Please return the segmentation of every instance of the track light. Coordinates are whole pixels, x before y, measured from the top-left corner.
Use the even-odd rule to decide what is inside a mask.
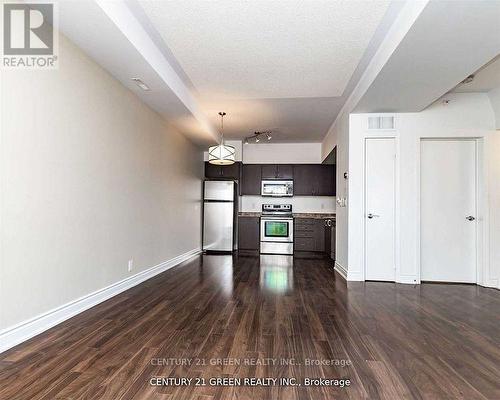
[[[269,142],[272,138],[271,131],[269,130],[267,131],[255,131],[253,135],[251,136],[245,137],[243,142],[244,144],[248,144],[251,142],[259,143],[261,139],[261,136],[264,135],[267,139]]]
[[[463,84],[467,84],[473,82],[474,78],[476,77],[474,76],[476,75],[472,74],[468,76],[460,83]]]
[[[131,78],[132,81],[140,88],[144,91],[150,91],[150,90],[149,86],[144,83],[140,78]]]

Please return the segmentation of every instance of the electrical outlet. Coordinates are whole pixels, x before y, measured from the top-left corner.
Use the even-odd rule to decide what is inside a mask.
[[[324,207],[324,203],[321,203],[321,208],[323,211]]]
[[[129,272],[132,271],[133,267],[133,259],[130,259],[128,262],[128,270]]]

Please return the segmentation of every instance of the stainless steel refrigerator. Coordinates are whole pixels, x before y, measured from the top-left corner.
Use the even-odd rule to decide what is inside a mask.
[[[233,181],[205,181],[204,186],[203,240],[203,251],[232,252],[234,247],[236,201],[236,183]]]

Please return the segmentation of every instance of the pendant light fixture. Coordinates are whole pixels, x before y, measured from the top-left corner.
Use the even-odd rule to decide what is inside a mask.
[[[221,119],[221,135],[220,144],[213,146],[209,147],[208,156],[209,154],[209,163],[217,165],[232,165],[235,161],[235,147],[224,143],[223,124],[223,119],[226,114],[225,112],[219,112]]]

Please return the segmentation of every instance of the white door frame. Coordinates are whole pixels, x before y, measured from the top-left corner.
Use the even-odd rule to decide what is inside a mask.
[[[484,221],[484,205],[482,199],[482,194],[484,191],[484,182],[480,173],[483,162],[483,138],[473,137],[421,137],[418,144],[417,167],[417,198],[416,223],[417,235],[416,240],[417,248],[416,250],[418,283],[421,283],[421,272],[422,268],[421,259],[421,171],[421,163],[422,141],[475,141],[476,163],[475,167],[476,171],[476,178],[475,193],[476,207],[475,214],[477,223],[476,230],[476,284],[482,283],[483,270],[484,266],[483,261],[483,253],[484,249],[483,242],[483,227],[480,223]]]
[[[399,282],[400,272],[400,186],[399,182],[400,178],[400,145],[398,136],[395,134],[380,133],[382,134],[373,134],[369,136],[365,136],[363,140],[363,191],[362,195],[363,201],[363,273],[362,280],[366,281],[367,262],[366,257],[367,253],[366,249],[367,239],[367,227],[366,188],[366,159],[367,141],[369,140],[386,139],[393,139],[395,143],[395,162],[394,193],[395,199],[394,222],[395,226],[394,237],[394,242],[395,278],[395,282]]]

